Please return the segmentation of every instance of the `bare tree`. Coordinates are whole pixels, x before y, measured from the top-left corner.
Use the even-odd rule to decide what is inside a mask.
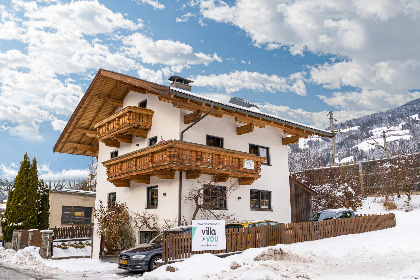
[[[215,186],[216,180],[214,175],[210,180],[206,182],[198,181],[196,186],[190,189],[184,199],[188,203],[192,205],[193,212],[191,220],[195,220],[200,213],[204,219],[208,219],[227,220],[225,221],[230,222],[237,221],[233,213],[229,213],[225,211],[218,212],[218,206],[229,198],[233,191],[237,190],[239,186],[237,181],[225,187]],[[210,189],[214,186],[219,188],[214,190]],[[184,224],[186,220],[184,216]]]
[[[145,228],[149,229],[158,233],[160,233],[166,230],[175,226],[177,221],[173,221],[169,219],[163,219],[163,223],[160,223],[160,219],[158,215],[156,214],[150,213],[146,211],[144,211],[140,213],[136,212],[133,213],[133,222],[135,227],[140,229]]]

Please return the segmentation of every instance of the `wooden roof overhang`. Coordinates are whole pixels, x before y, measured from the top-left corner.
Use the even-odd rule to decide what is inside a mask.
[[[291,176],[289,176],[289,181],[294,183],[301,188],[310,194],[311,196],[319,194],[316,191],[299,181],[295,178]]]
[[[254,126],[262,128],[268,126],[283,130],[288,137],[280,139],[284,145],[295,143],[301,138],[306,138],[312,135],[317,135],[323,137],[333,137],[332,133],[285,120],[272,116],[219,102],[165,86],[145,81],[140,79],[106,70],[100,69],[83,97],[76,108],[54,147],[53,152],[84,155],[97,157],[99,146],[95,124],[113,115],[119,107],[123,107],[123,101],[130,91],[155,95],[162,101],[170,103],[175,107],[192,112],[185,116],[184,123],[190,123],[209,110],[212,104],[214,108],[210,115],[221,118],[224,114],[230,116],[243,125],[237,128],[238,135],[253,132]]]

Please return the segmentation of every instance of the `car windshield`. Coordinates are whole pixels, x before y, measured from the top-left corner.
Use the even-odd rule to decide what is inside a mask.
[[[311,221],[318,221],[319,217],[320,217],[320,213],[318,213],[314,215],[311,219]]]
[[[243,228],[243,225],[237,224],[229,224],[231,225],[226,225],[226,229],[239,228]]]
[[[163,233],[162,233],[158,235],[149,242],[150,243],[154,243],[161,244],[162,242]]]

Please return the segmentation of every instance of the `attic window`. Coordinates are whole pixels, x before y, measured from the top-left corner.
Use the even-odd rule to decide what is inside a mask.
[[[143,108],[147,108],[147,99],[144,100],[138,103],[138,107]]]
[[[118,150],[116,150],[112,152],[110,154],[111,159],[118,157]]]

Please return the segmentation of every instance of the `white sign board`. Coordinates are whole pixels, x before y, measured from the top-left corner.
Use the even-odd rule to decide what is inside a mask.
[[[244,162],[244,168],[247,169],[254,169],[254,161],[252,160],[245,159]]]
[[[218,250],[226,249],[225,220],[192,220],[192,251]]]

